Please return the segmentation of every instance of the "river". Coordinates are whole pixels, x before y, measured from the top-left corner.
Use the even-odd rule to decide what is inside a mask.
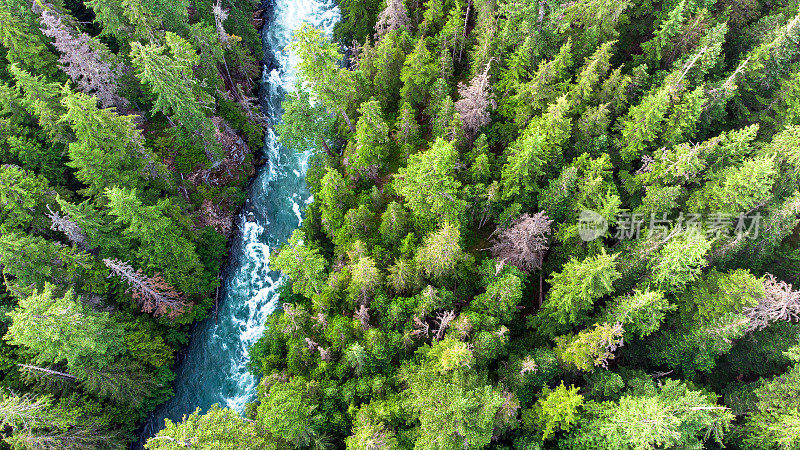
[[[261,337],[267,317],[274,311],[278,304],[276,289],[280,276],[269,268],[269,253],[287,240],[293,230],[301,224],[303,207],[311,200],[304,178],[309,154],[299,154],[278,144],[271,129],[267,134],[263,151],[268,163],[261,167],[249,189],[247,204],[238,218],[239,230],[232,243],[230,258],[223,282],[222,294],[216,311],[212,311],[207,319],[195,326],[185,356],[176,366],[175,396],[158,408],[148,419],[143,430],[143,437],[152,436],[163,427],[164,419],[179,420],[199,407],[205,410],[215,403],[243,412],[246,403],[255,400],[257,379],[248,370],[248,348]],[[263,70],[260,93],[262,108],[273,124],[279,121],[282,113],[280,104],[285,92],[294,86],[297,58],[285,51],[293,32],[305,21],[331,35],[334,24],[340,19],[334,0],[275,0],[272,20],[261,30],[266,61],[275,61],[277,68]]]

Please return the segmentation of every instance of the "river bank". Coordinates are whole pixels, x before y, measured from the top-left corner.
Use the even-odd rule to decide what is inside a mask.
[[[270,126],[261,153],[264,164],[257,168],[257,175],[249,182],[247,200],[235,218],[236,227],[229,242],[228,263],[222,273],[223,280],[218,304],[205,320],[194,325],[190,341],[176,364],[175,394],[171,400],[158,407],[143,426],[141,435],[144,440],[162,428],[164,419],[177,420],[199,408],[206,410],[215,402],[242,412],[246,404],[255,398],[257,380],[248,368],[248,349],[261,335],[267,318],[277,307],[277,288],[280,282],[280,274],[268,268],[270,252],[281,245],[302,221],[302,209],[311,199],[305,186],[305,171],[309,155],[282,148]],[[306,21],[330,33],[339,17],[333,1],[277,1],[265,3],[263,17],[269,17],[261,31],[264,54],[259,99],[262,111],[271,125],[279,121],[282,113],[280,106],[284,93],[293,87],[296,59],[286,51],[293,30]]]

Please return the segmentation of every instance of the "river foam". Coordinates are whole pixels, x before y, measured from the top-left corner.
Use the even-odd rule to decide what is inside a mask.
[[[212,311],[208,318],[195,326],[185,356],[176,366],[175,396],[152,414],[143,431],[143,437],[153,436],[162,426],[165,417],[176,421],[198,408],[205,410],[216,403],[242,412],[246,404],[255,398],[257,381],[248,368],[248,350],[263,334],[265,321],[278,305],[277,288],[281,282],[280,275],[269,267],[270,252],[287,240],[293,230],[301,224],[303,208],[312,200],[306,188],[304,178],[309,156],[278,145],[274,131],[268,130],[263,151],[268,163],[261,168],[251,185],[246,205],[238,219],[238,233],[234,238],[228,267],[225,272],[221,297],[216,311]],[[274,68],[264,67],[261,83],[262,108],[272,123],[279,122],[282,113],[280,104],[284,94],[294,86],[297,57],[286,50],[293,32],[305,21],[329,34],[340,16],[333,0],[276,0],[271,21],[262,30],[265,59],[276,63]]]

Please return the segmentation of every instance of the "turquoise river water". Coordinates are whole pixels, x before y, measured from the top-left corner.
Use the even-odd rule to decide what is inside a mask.
[[[278,305],[276,289],[281,277],[269,267],[270,252],[287,240],[291,233],[302,222],[302,208],[312,200],[303,181],[309,154],[299,154],[278,144],[271,129],[267,134],[263,151],[268,163],[262,167],[251,185],[246,206],[238,218],[238,233],[234,239],[217,310],[212,312],[207,319],[194,327],[187,351],[176,367],[175,396],[156,410],[149,418],[142,432],[144,438],[154,435],[163,426],[165,417],[176,421],[199,407],[206,411],[214,402],[242,412],[246,404],[255,398],[257,380],[248,369],[248,348],[262,336],[265,321]],[[266,61],[275,61],[275,69],[265,67],[261,82],[262,108],[273,124],[279,121],[282,113],[280,104],[285,92],[295,85],[294,68],[298,60],[286,50],[292,34],[304,21],[330,33],[339,16],[334,0],[275,0],[272,20],[261,30]]]

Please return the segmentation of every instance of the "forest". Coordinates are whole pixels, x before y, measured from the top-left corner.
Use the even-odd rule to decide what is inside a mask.
[[[146,449],[654,449],[669,448],[800,449],[800,2],[796,0],[338,0],[341,17],[331,37],[308,24],[296,29],[290,49],[299,58],[297,88],[285,96],[282,123],[267,124],[256,103],[262,46],[252,17],[260,5],[243,0],[0,0],[0,263],[4,280],[0,293],[0,416],[3,448],[65,449],[130,447],[146,414],[171,397],[175,356],[187,344],[191,324],[203,319],[217,301],[227,244],[261,154],[265,130],[273,129],[284,147],[311,154],[305,179],[315,201],[306,205],[302,225],[271,257],[270,266],[284,274],[279,311],[269,316],[263,336],[250,350],[251,370],[261,381],[243,413],[220,404],[170,421],[144,444]]]
[[[255,102],[262,44],[251,19],[255,7],[247,1],[215,3],[210,0],[62,0],[0,0],[0,266],[3,278],[0,294],[0,413],[2,448],[59,449],[128,448],[141,422],[154,407],[171,397],[175,355],[187,342],[191,324],[205,317],[217,298],[220,269],[226,258],[226,243],[234,228],[233,219],[244,200],[247,181],[254,171],[265,128]]]

